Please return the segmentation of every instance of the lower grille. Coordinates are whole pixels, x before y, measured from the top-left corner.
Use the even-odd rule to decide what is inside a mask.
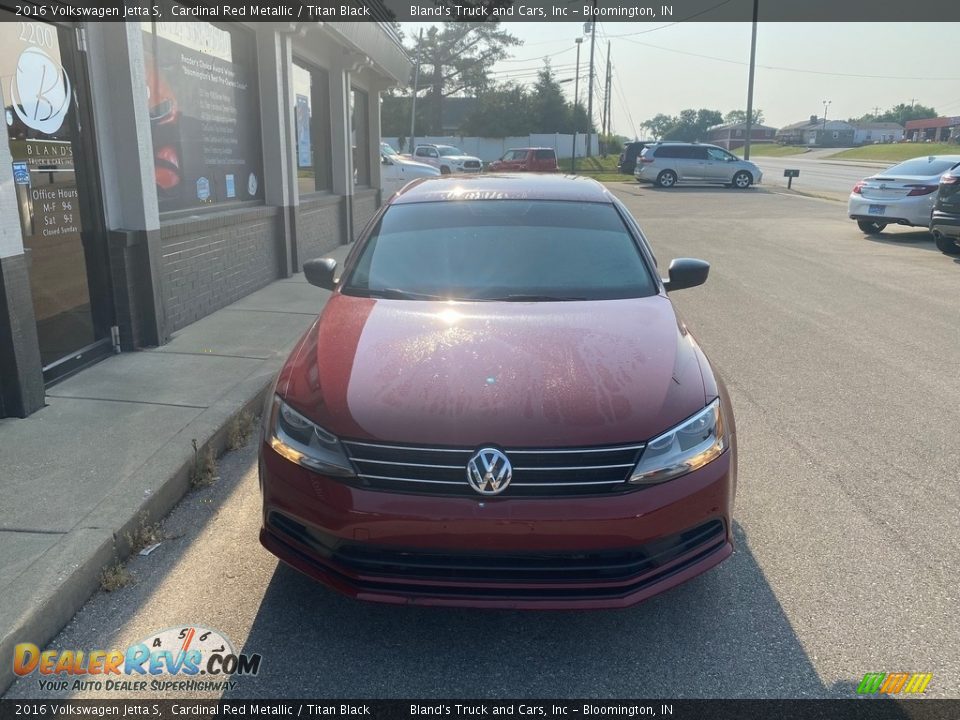
[[[725,525],[720,519],[714,519],[686,531],[633,548],[576,553],[572,552],[468,552],[394,548],[346,542],[307,527],[288,517],[275,512],[270,514],[269,524],[277,532],[310,549],[353,584],[364,587],[421,594],[499,594],[512,596],[554,594],[559,596],[577,594],[578,589],[569,587],[549,588],[549,584],[622,583],[609,589],[610,593],[630,592],[690,566],[723,546],[725,539]],[[545,584],[544,589],[524,588],[504,589],[490,587],[488,593],[482,585],[507,584]],[[342,574],[349,573],[377,579],[358,580]],[[592,588],[588,594],[603,593],[602,589]],[[438,587],[415,584],[424,582],[437,583]],[[622,584],[632,579],[638,580],[625,588]],[[480,584],[480,588],[461,586],[470,583]],[[677,566],[676,561],[685,556],[685,560]]]
[[[513,468],[512,482],[498,497],[528,497],[600,494],[636,489],[626,483],[644,446],[640,444],[607,447],[548,449],[503,449]],[[358,473],[357,480],[363,487],[382,490],[441,495],[478,497],[467,481],[466,466],[476,449],[468,448],[424,447],[343,440],[343,444]]]

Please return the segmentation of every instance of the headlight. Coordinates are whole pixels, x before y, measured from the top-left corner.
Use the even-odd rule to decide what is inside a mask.
[[[336,437],[294,410],[275,394],[267,430],[267,442],[279,454],[288,460],[314,471],[327,475],[339,477],[355,476],[355,471]]]
[[[630,478],[630,483],[643,484],[654,484],[675,478],[700,468],[717,458],[726,450],[727,442],[718,398],[704,409],[674,428],[650,441],[646,446]]]

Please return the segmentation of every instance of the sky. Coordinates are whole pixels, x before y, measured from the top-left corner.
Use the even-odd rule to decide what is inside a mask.
[[[764,123],[777,127],[824,114],[824,100],[828,100],[827,119],[846,119],[911,101],[935,108],[942,115],[960,115],[960,68],[951,60],[950,39],[960,37],[960,23],[762,23],[758,24],[754,107],[764,111]],[[685,108],[708,108],[724,112],[746,108],[751,23],[629,23],[597,22],[595,61],[595,120],[599,126],[599,108],[609,40],[613,69],[612,116],[614,132],[629,137],[647,137],[640,123],[660,113],[675,115]],[[584,36],[582,22],[515,22],[502,25],[525,43],[512,49],[512,58],[494,67],[495,79],[531,83],[548,55],[559,79],[574,78],[576,61],[575,38]],[[586,35],[580,53],[580,99],[586,105],[590,38]],[[401,23],[407,39],[433,23]],[[563,85],[572,100],[575,83],[571,81]]]

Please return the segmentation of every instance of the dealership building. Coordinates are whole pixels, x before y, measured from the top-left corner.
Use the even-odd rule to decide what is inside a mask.
[[[46,387],[113,353],[164,344],[180,329],[270,283],[299,271],[303,263],[355,238],[380,205],[380,92],[409,82],[411,62],[390,24],[378,22],[345,23],[137,22],[50,23],[14,16],[6,0],[0,0],[0,88],[7,133],[0,145],[0,417],[25,416],[43,407]]]

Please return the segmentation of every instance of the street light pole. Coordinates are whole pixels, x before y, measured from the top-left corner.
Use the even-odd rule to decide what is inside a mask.
[[[746,137],[744,147],[744,160],[750,160],[750,154],[752,131],[755,64],[757,30],[758,10],[759,0],[754,0],[753,5],[752,33],[749,70],[746,127]]]
[[[831,99],[822,101],[824,106],[823,121],[823,129],[822,127],[823,139],[820,146],[823,146],[826,141],[826,129],[828,106],[832,103]]]
[[[574,127],[573,134],[573,149],[571,161],[571,173],[575,173],[576,168],[577,130],[577,121],[579,74],[580,54],[580,50],[583,38],[578,36],[575,40],[577,53],[575,77],[574,80],[575,86],[573,116]]]

